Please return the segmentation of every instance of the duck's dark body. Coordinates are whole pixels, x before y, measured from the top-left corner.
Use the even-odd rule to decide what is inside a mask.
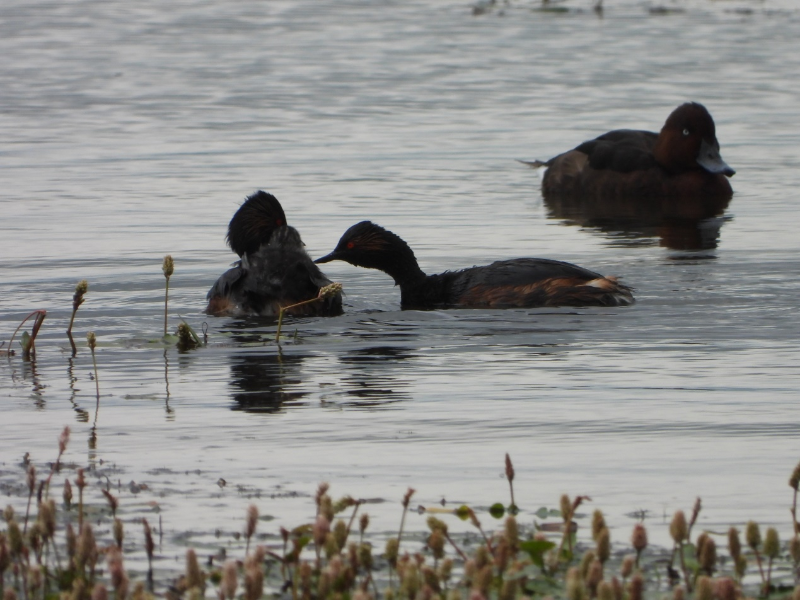
[[[486,307],[498,308],[554,306],[614,306],[631,304],[633,300],[630,288],[586,269],[565,262],[534,258],[522,258],[500,261],[488,265],[434,275],[426,275],[419,267],[413,252],[401,238],[373,223],[366,221],[353,226],[345,233],[334,251],[316,262],[343,260],[357,266],[379,269],[390,275],[401,288],[401,307],[408,308]]]
[[[545,197],[560,196],[564,197],[579,196],[586,201],[608,198],[662,198],[668,201],[678,198],[706,199],[730,199],[733,193],[728,178],[735,173],[721,158],[713,120],[705,107],[696,103],[687,103],[678,107],[669,117],[660,133],[627,129],[613,130],[544,162],[537,161],[525,163],[535,167],[548,166],[542,182],[542,191]]]
[[[242,316],[276,316],[281,308],[317,297],[320,288],[332,283],[313,262],[306,252],[299,234],[293,227],[278,224],[286,221],[278,200],[261,191],[247,199],[234,216],[229,227],[228,240],[232,249],[241,253],[241,259],[217,280],[207,295],[208,303],[206,312],[217,315]],[[294,315],[336,315],[342,312],[341,294],[289,310]]]

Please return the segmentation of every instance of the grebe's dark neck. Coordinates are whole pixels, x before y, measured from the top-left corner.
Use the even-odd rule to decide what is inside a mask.
[[[396,239],[392,244],[391,248],[387,249],[376,256],[378,264],[374,267],[381,270],[391,276],[394,280],[396,285],[401,287],[417,285],[427,279],[427,275],[422,271],[413,252],[406,242],[395,235]]]

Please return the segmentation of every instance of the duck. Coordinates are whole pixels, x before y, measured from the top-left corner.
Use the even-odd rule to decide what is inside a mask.
[[[206,313],[217,316],[257,316],[266,317],[277,316],[281,308],[317,297],[321,288],[332,283],[311,259],[297,230],[287,224],[282,206],[274,195],[259,190],[247,198],[231,219],[226,237],[228,245],[240,258],[231,268],[220,276],[208,292]],[[289,314],[300,316],[334,316],[342,313],[342,295],[338,294],[288,310]]]
[[[553,307],[558,306],[626,306],[634,302],[631,288],[618,282],[616,277],[606,277],[584,268],[565,262],[540,258],[519,258],[499,261],[486,265],[429,275],[422,271],[412,250],[404,240],[392,232],[370,221],[363,221],[352,226],[345,232],[332,252],[314,261],[319,264],[341,259],[355,266],[380,270],[393,278],[401,293],[401,309]]]
[[[686,102],[672,111],[659,133],[627,129],[614,130],[581,144],[575,148],[545,161],[520,161],[534,168],[547,167],[542,182],[543,196],[580,197],[588,201],[604,198],[656,198],[670,200],[678,198],[718,201],[732,198],[733,191],[728,179],[736,173],[721,157],[714,120],[705,106],[696,102]]]

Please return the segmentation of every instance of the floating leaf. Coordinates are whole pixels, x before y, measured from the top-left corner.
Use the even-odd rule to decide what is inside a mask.
[[[538,509],[534,514],[541,519],[545,519],[549,517],[561,517],[561,512],[557,509],[549,509],[543,506]]]
[[[502,503],[495,503],[489,508],[489,512],[492,517],[499,519],[503,517],[505,513],[505,508]]]
[[[544,568],[544,557],[545,553],[552,549],[557,545],[553,542],[548,540],[528,540],[520,544],[520,548],[528,554],[534,564],[541,568]]]
[[[510,515],[515,516],[519,513],[519,509],[516,504],[512,504],[507,507],[507,511]]]
[[[470,515],[470,509],[466,505],[462,505],[455,510],[455,515],[463,521],[469,520]]]

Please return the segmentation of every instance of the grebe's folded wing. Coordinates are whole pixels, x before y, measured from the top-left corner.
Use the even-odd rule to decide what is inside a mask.
[[[242,278],[246,272],[240,261],[236,261],[233,266],[219,277],[207,294],[207,300],[217,297],[226,297],[230,295],[232,289]]]
[[[499,286],[509,286],[524,285],[553,278],[574,278],[590,280],[603,276],[597,273],[570,263],[555,260],[536,258],[519,258],[508,260],[498,261],[484,267],[478,267],[462,271],[469,280],[470,285]]]

